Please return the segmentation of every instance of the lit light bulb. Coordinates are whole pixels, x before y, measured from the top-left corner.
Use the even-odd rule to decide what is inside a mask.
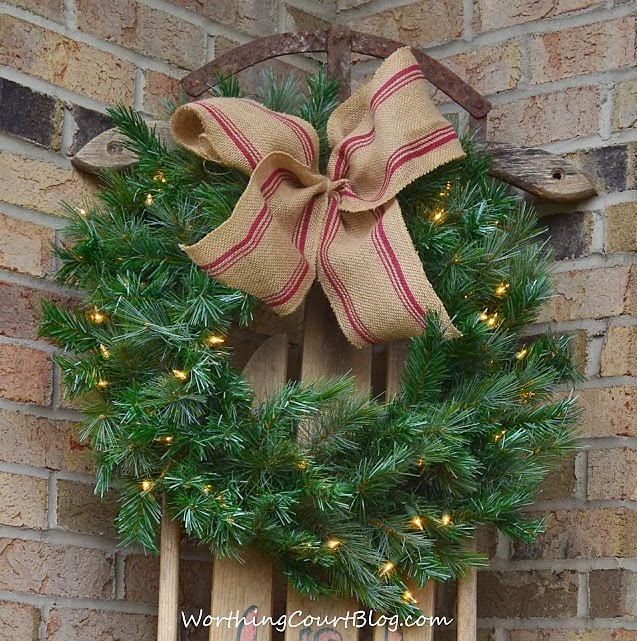
[[[145,198],[145,204],[146,206],[150,206],[153,204],[154,200],[152,194],[148,193]]]
[[[331,539],[326,542],[326,547],[332,550],[336,550],[338,548],[342,545],[342,541],[341,541],[337,539]]]
[[[172,369],[172,375],[177,379],[181,381],[185,381],[188,377],[188,373],[182,370],[176,369]]]
[[[418,516],[414,516],[411,520],[412,525],[421,531],[424,530],[424,523],[422,517]]]
[[[488,317],[486,321],[487,326],[491,328],[495,327],[497,325],[498,321],[498,314],[496,311],[495,313]]]
[[[441,517],[441,522],[444,527],[449,526],[453,524],[452,518],[450,514],[448,513],[443,513]]]
[[[507,292],[511,284],[507,283],[501,283],[496,287],[495,292],[496,296],[500,297],[504,296]]]
[[[74,209],[76,213],[77,213],[82,217],[86,217],[88,213],[86,209],[81,207],[75,207]]]
[[[89,314],[89,318],[90,318],[92,322],[99,324],[99,323],[103,323],[106,319],[106,315],[100,312],[97,308],[98,307],[94,307],[93,311]]]
[[[524,347],[517,352],[516,352],[515,356],[517,360],[523,360],[526,356],[528,353],[528,348]]]
[[[212,346],[216,346],[225,343],[225,337],[216,335],[212,335],[205,339],[206,343]]]
[[[141,486],[142,490],[146,492],[153,488],[153,482],[149,480],[144,480],[141,482]]]
[[[413,604],[417,604],[418,602],[414,597],[410,590],[406,589],[402,594],[402,598],[406,603]]]
[[[519,396],[520,394],[521,403],[525,404],[529,402],[529,400],[535,396],[535,393],[531,391],[527,391],[521,390]]]
[[[168,444],[172,443],[174,439],[174,437],[170,435],[169,435],[164,438],[164,442]]]
[[[386,561],[381,567],[380,572],[379,571],[380,576],[385,576],[392,572],[395,567],[395,564],[390,561]]]
[[[213,490],[213,486],[210,484],[209,484],[205,486],[203,490],[204,493],[208,494]]]
[[[487,321],[489,318],[489,314],[487,308],[480,313],[479,318],[482,321]]]
[[[104,389],[108,387],[109,386],[109,382],[107,380],[103,379],[99,379],[96,384],[97,387],[101,389]]]
[[[443,222],[444,218],[444,214],[445,214],[444,210],[439,209],[434,212],[432,216],[432,220],[437,223]]]
[[[106,347],[105,345],[101,344],[100,343],[99,348],[103,358],[106,359],[110,358],[110,352]]]
[[[163,172],[164,171],[159,170],[153,177],[153,180],[160,183],[164,184],[168,181],[167,180]]]
[[[305,461],[299,461],[297,464],[297,468],[300,470],[305,470],[307,467],[307,462]]]
[[[448,196],[452,189],[452,184],[451,182],[447,182],[444,188],[439,192],[439,196],[442,197]]]
[[[498,442],[505,436],[507,431],[506,429],[502,429],[500,432],[496,433],[493,437],[493,441],[497,443]]]

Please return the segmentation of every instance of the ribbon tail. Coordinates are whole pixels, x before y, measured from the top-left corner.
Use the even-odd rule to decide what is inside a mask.
[[[397,200],[392,200],[385,206],[369,211],[352,214],[337,211],[336,202],[328,208],[325,231],[318,254],[318,277],[345,335],[354,346],[361,347],[370,344],[412,337],[422,332],[427,314],[435,311],[441,321],[445,337],[452,338],[460,334],[452,324],[448,314],[427,278],[403,220]]]

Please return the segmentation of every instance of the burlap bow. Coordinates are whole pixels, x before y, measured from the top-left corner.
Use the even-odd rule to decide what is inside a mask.
[[[299,118],[274,112],[248,99],[213,98],[191,103],[178,109],[171,122],[174,139],[201,156],[252,175],[230,218],[196,244],[184,248],[193,261],[222,283],[257,296],[281,316],[293,312],[301,303],[315,278],[319,279],[347,339],[356,346],[409,337],[420,333],[427,310],[438,311],[450,337],[457,334],[442,304],[429,283],[405,225],[395,195],[409,183],[438,166],[464,154],[455,133],[431,103],[422,72],[409,49],[400,49],[384,61],[370,82],[356,92],[333,112],[328,122],[328,139],[331,150],[326,177],[318,170],[319,142],[313,126]]]

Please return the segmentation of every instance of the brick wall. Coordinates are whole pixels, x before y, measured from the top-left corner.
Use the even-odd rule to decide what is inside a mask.
[[[333,21],[426,48],[490,98],[489,138],[565,152],[595,182],[600,195],[573,207],[541,205],[559,259],[556,265],[557,294],[532,332],[547,328],[576,334],[576,353],[587,376],[580,389],[584,449],[565,460],[564,468],[553,474],[534,510],[550,517],[547,533],[535,545],[513,546],[504,540],[494,541],[491,568],[480,573],[480,641],[637,641],[637,336],[637,83],[634,0],[401,0],[214,0],[12,0],[0,4],[0,449],[0,641],[153,640],[158,562],[134,550],[117,548],[112,526],[113,505],[93,498],[90,454],[78,441],[72,426],[79,414],[62,400],[58,374],[51,364],[52,347],[37,338],[39,299],[69,300],[75,295],[52,282],[55,267],[51,250],[60,226],[59,201],[80,202],[96,188],[95,180],[72,169],[68,157],[96,133],[109,126],[104,107],[121,101],[149,114],[160,115],[164,97],[174,97],[179,77],[237,44],[278,31],[319,28]],[[182,604],[206,608],[207,567],[197,550],[187,550]],[[462,125],[465,116],[436,92],[441,108]],[[359,75],[367,74],[369,62],[361,61]]]

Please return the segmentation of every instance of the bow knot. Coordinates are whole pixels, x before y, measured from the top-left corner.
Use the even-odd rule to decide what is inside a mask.
[[[339,205],[341,202],[341,191],[346,189],[350,189],[350,183],[346,178],[342,178],[335,180],[330,179],[329,177],[325,177],[326,193],[329,198],[334,198]]]
[[[409,183],[439,166],[464,154],[455,133],[430,102],[422,72],[408,48],[397,50],[381,65],[371,81],[356,92],[330,115],[326,129],[331,150],[326,177],[318,172],[319,138],[312,126],[300,118],[274,112],[250,100],[233,98],[210,98],[178,108],[171,123],[174,138],[203,157],[239,169],[251,177],[230,218],[196,244],[184,248],[191,258],[215,279],[259,298],[281,315],[293,312],[302,302],[313,281],[318,278],[346,337],[356,346],[409,337],[421,332],[427,312],[438,312],[449,336],[457,335],[444,308],[427,279],[400,212],[395,195]]]

